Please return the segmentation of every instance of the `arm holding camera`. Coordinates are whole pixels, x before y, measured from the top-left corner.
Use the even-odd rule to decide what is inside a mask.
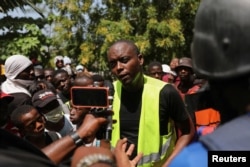
[[[54,142],[48,146],[42,149],[42,150],[55,164],[59,164],[66,156],[74,150],[77,146],[73,138],[71,136],[73,135],[68,135]],[[81,138],[79,139],[88,140],[94,137],[97,131],[102,125],[107,123],[107,119],[104,117],[95,117],[95,116],[91,114],[87,114],[84,119],[84,120],[82,124],[77,130],[75,135],[77,135]]]
[[[112,128],[112,115],[108,114],[105,113],[108,112],[112,112],[112,107],[114,91],[114,87],[112,83],[112,82],[105,80],[103,86],[96,86],[92,87],[84,86],[79,86],[79,85],[71,87],[71,94],[72,104],[75,106],[86,108],[91,108],[90,111],[93,114],[99,116],[103,116],[107,118],[108,119],[108,123],[105,128],[100,130],[106,134],[101,134],[102,138],[103,138],[109,141],[111,140]]]

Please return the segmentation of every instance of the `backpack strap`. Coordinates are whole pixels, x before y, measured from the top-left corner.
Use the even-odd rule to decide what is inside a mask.
[[[239,151],[250,150],[250,141],[249,143],[250,135],[249,129],[250,127],[250,114],[246,114],[244,115],[239,117],[227,123],[221,125],[212,133],[201,137],[200,140],[209,150],[214,150],[233,151],[231,150]]]

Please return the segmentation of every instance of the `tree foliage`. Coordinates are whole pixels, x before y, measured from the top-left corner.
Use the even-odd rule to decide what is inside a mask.
[[[0,32],[0,53],[1,57],[0,58],[1,61],[5,60],[8,56],[16,54],[21,54],[29,56],[33,55],[37,57],[38,56],[43,54],[43,47],[47,45],[49,42],[48,38],[43,34],[41,30],[46,23],[46,19],[44,18],[42,13],[40,9],[35,6],[35,3],[38,3],[42,1],[35,1],[27,0],[23,1],[21,0],[15,1],[17,0],[10,1],[0,0],[1,4],[0,5],[1,10],[4,14],[2,19],[1,17]],[[13,10],[20,9],[26,14],[27,6],[29,6],[34,12],[38,13],[41,17],[36,19],[29,17],[14,17],[8,14],[8,12]],[[42,57],[45,63],[47,58]]]
[[[44,0],[46,4],[48,12],[48,16],[44,18],[50,26],[52,30],[51,35],[44,39],[41,34],[37,33],[38,38],[33,38],[29,35],[29,40],[25,42],[26,48],[21,48],[24,50],[30,48],[41,47],[46,44],[50,49],[49,51],[51,56],[61,55],[68,56],[76,63],[81,63],[94,70],[107,70],[106,59],[106,52],[111,43],[120,39],[127,39],[135,41],[139,48],[145,59],[145,64],[148,64],[150,61],[157,60],[163,63],[168,63],[174,57],[190,56],[190,45],[192,38],[192,33],[194,17],[200,0],[101,0],[62,0],[58,1],[48,0]],[[8,47],[13,47],[22,42],[23,35],[17,35],[15,40]],[[31,29],[35,32],[35,29]]]
[[[93,3],[98,1],[84,0],[80,2],[73,0],[65,0],[57,5],[60,14],[57,19],[59,27],[56,28],[58,41],[62,44],[62,39],[66,42],[64,47],[62,48],[66,54],[78,61],[88,65],[97,65],[97,69],[102,70],[107,69],[106,62],[106,52],[110,44],[119,39],[127,39],[135,41],[143,55],[144,55],[146,64],[150,61],[157,60],[167,64],[172,57],[190,56],[190,51],[189,49],[192,37],[192,33],[193,21],[199,2],[198,0],[189,1],[179,0],[105,0],[101,2],[93,4]],[[71,30],[74,29],[75,33]]]
[[[38,13],[42,16],[43,15],[41,11],[34,5],[34,1],[35,2],[37,3],[41,1],[39,0],[35,0],[37,1],[31,0],[0,0],[0,12],[6,13],[11,10],[12,10],[17,7],[18,7],[24,12],[26,11],[24,7],[27,6],[29,6]]]

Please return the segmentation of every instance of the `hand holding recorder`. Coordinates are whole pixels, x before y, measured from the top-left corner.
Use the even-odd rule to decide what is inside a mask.
[[[112,121],[113,123],[112,116],[113,114],[112,109],[113,95],[114,89],[112,83],[108,83],[106,87],[89,87],[73,86],[71,89],[71,96],[72,104],[75,106],[86,108],[90,108],[90,113],[98,117],[104,117],[108,119],[108,123],[105,127],[101,128],[102,134],[101,133],[102,138],[109,140],[111,139],[112,127]]]

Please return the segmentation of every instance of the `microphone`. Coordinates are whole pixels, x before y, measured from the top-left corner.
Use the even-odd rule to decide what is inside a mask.
[[[107,110],[110,111],[112,111],[113,107],[113,101],[114,91],[114,87],[111,81],[107,80],[104,81],[104,86],[108,87],[108,96],[109,106]],[[108,119],[108,124],[106,128],[105,137],[105,139],[110,141],[111,140],[112,132],[112,121],[113,123],[112,115],[110,115],[106,118]]]

